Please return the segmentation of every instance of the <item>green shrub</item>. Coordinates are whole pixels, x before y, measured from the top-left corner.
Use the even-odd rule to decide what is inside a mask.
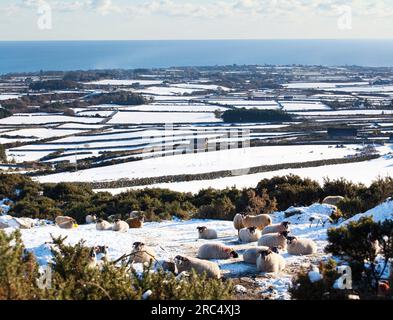
[[[347,299],[348,295],[348,290],[344,290],[334,289],[333,286],[335,282],[340,276],[336,271],[337,264],[334,260],[330,259],[327,263],[321,263],[319,267],[319,271],[322,276],[322,280],[315,282],[311,281],[308,274],[311,269],[306,269],[299,272],[292,282],[292,286],[289,291],[293,299],[300,300],[340,300]]]
[[[342,213],[342,216],[346,219],[350,218],[355,215],[363,212],[367,211],[367,207],[366,207],[364,202],[361,198],[357,197],[353,197],[355,198],[346,198],[342,201],[339,202],[337,206]]]

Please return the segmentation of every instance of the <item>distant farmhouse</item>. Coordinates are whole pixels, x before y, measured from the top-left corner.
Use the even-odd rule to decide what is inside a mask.
[[[328,134],[329,138],[336,139],[349,139],[356,138],[358,135],[358,130],[355,128],[328,128]]]

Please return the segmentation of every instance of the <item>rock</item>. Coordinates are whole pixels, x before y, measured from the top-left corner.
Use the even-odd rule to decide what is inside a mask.
[[[244,286],[240,285],[235,285],[234,289],[236,293],[240,293],[244,294],[247,293],[247,289]]]

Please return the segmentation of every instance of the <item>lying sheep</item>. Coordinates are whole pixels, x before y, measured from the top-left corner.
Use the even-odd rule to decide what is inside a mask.
[[[267,226],[273,223],[270,216],[266,214],[262,214],[260,215],[255,216],[249,215],[245,215],[243,218],[243,224],[245,228],[254,227],[259,228],[257,229],[262,230]]]
[[[234,228],[238,231],[238,235],[239,235],[239,231],[244,228],[243,221],[243,214],[237,213],[239,214],[236,214],[233,220]]]
[[[323,199],[322,204],[326,204],[330,205],[337,206],[337,204],[341,201],[345,200],[345,198],[341,196],[328,196]]]
[[[135,242],[133,245],[133,249],[131,253],[131,261],[134,263],[146,263],[148,264],[156,260],[156,255],[154,249],[145,245],[144,243],[140,242]]]
[[[116,219],[117,220],[122,218],[121,214],[114,214],[116,215],[112,215],[107,218],[107,219],[110,223],[114,223]]]
[[[205,244],[200,247],[196,256],[200,259],[208,260],[213,259],[223,259],[238,258],[239,256],[237,252],[233,250],[233,248],[224,245],[219,243],[208,243],[210,244]]]
[[[218,236],[216,231],[212,229],[208,229],[207,227],[203,226],[201,227],[197,227],[199,239],[217,239]]]
[[[85,218],[86,224],[91,224],[96,222],[97,220],[97,219],[96,215],[87,215]]]
[[[265,227],[262,232],[262,235],[266,234],[275,233],[279,233],[285,231],[290,231],[289,224],[290,226],[290,222],[285,221],[279,224],[270,225]]]
[[[55,218],[55,222],[60,228],[65,229],[72,229],[76,227],[77,227],[76,220],[71,217],[63,216],[59,216]]]
[[[96,224],[96,229],[100,231],[105,231],[112,230],[112,224],[109,223],[109,222],[102,219],[99,219]]]
[[[269,249],[269,247],[263,246],[257,246],[259,247],[255,247],[247,249],[243,254],[243,260],[245,263],[254,264],[255,266],[257,259],[257,257],[260,251],[267,250]]]
[[[198,274],[203,275],[201,274],[206,274],[207,277],[212,278],[221,279],[221,274],[219,266],[215,263],[210,261],[203,260],[196,258],[188,257],[179,255],[175,257],[175,264],[177,269],[179,273],[186,272],[190,272],[193,270]]]
[[[172,261],[163,261],[161,264],[162,269],[165,271],[175,274],[177,273],[177,271],[175,263]]]
[[[116,219],[114,222],[113,227],[112,225],[112,230],[116,232],[127,232],[129,230],[129,226],[126,222],[119,219]]]
[[[126,221],[126,222],[129,226],[129,228],[142,228],[143,226],[144,221],[144,217],[138,217],[134,218],[128,218]]]
[[[288,231],[286,231],[279,233],[275,233],[262,235],[260,239],[258,241],[258,246],[266,246],[270,248],[276,247],[280,247],[281,249],[285,250],[287,245],[287,241]]]
[[[291,236],[292,237],[287,237],[287,244],[288,242],[287,250],[289,254],[294,255],[308,255],[315,254],[317,251],[317,246],[315,242],[313,240],[309,239],[299,238]]]
[[[250,227],[248,228],[244,228],[240,230],[239,235],[239,241],[243,242],[244,243],[254,242],[258,241],[261,236],[261,231],[257,229],[254,227]]]
[[[261,272],[265,272],[270,273],[270,272],[277,273],[283,270],[284,269],[286,264],[284,258],[280,255],[268,249],[269,250],[264,250],[260,251],[258,255],[256,264],[257,266],[257,270]]]

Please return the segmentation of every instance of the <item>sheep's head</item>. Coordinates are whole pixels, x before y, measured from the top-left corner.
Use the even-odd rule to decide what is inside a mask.
[[[199,233],[203,233],[206,229],[207,231],[207,227],[203,226],[201,227],[197,227],[197,229]]]
[[[287,243],[290,244],[295,240],[298,239],[296,237],[292,236],[288,236],[287,239]]]
[[[249,227],[248,229],[251,234],[254,234],[256,230],[256,227]]]
[[[103,223],[104,221],[104,220],[100,218],[100,219],[97,220],[97,223]]]
[[[89,253],[89,257],[92,258],[96,258],[96,248],[94,247],[92,248],[91,249]]]
[[[288,229],[290,224],[291,224],[291,223],[287,221],[283,221],[285,222],[282,222],[282,224],[284,227],[284,228]]]
[[[119,219],[116,219],[115,218],[114,223],[118,223],[122,220]]]
[[[145,216],[143,215],[139,217],[138,220],[143,223],[145,219]]]
[[[280,232],[280,235],[286,238],[288,238],[288,236],[289,232],[287,231],[282,231],[284,232]]]
[[[231,257],[236,258],[240,257],[239,256],[239,254],[235,251],[234,250],[230,252]]]
[[[186,263],[189,262],[189,259],[183,256],[179,255],[175,257],[174,260],[175,264],[177,265],[181,265]]]
[[[95,248],[94,246],[95,253],[98,254],[107,254],[108,252],[108,246],[96,246]]]
[[[259,256],[260,254],[263,260],[264,259],[273,252],[269,249],[267,250],[262,250],[258,252]]]
[[[140,242],[134,242],[133,245],[134,250],[140,250],[138,251],[142,250],[145,245],[144,243]]]
[[[275,253],[279,254],[279,249],[280,251],[281,247],[274,247],[270,249],[272,250],[271,251]]]

